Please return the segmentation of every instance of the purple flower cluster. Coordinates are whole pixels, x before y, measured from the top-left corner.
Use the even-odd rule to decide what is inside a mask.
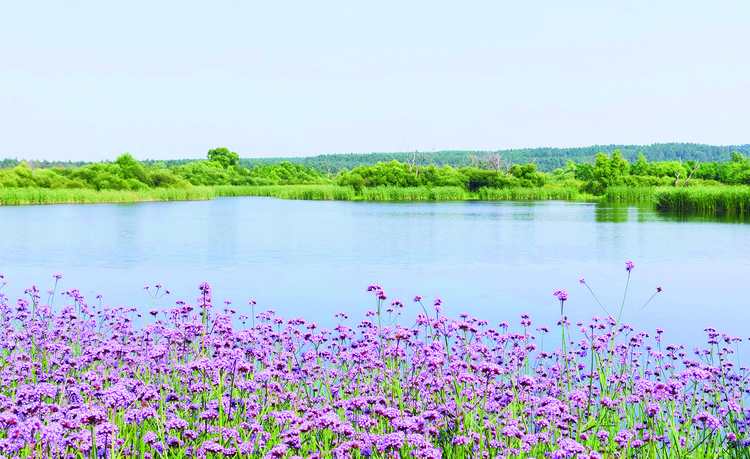
[[[88,304],[79,290],[64,292],[70,303],[57,310],[39,303],[36,287],[27,290],[27,297],[13,303],[0,293],[1,332],[0,457],[255,457],[272,458],[439,457],[572,458],[639,457],[658,451],[667,456],[708,447],[720,457],[739,457],[749,442],[750,414],[743,407],[750,388],[750,368],[738,365],[735,350],[741,340],[707,328],[709,346],[690,356],[683,346],[661,344],[664,331],[658,328],[655,341],[610,317],[594,317],[588,327],[579,322],[580,337],[569,336],[562,347],[545,348],[544,335],[552,332],[545,326],[537,327],[541,340],[531,332],[531,315],[523,314],[518,332],[505,322],[495,328],[465,312],[453,319],[441,314],[442,299],[434,299],[435,314],[420,313],[416,323],[409,327],[393,322],[382,326],[366,319],[349,326],[347,313],[336,313],[337,324],[332,330],[301,318],[284,319],[271,309],[257,314],[251,328],[236,325],[248,317],[234,317],[236,310],[211,311],[212,293],[209,283],[202,283],[196,308],[180,300],[173,308],[160,310],[144,324],[134,325],[135,309]],[[380,285],[368,286],[379,306],[386,298]],[[561,289],[554,294],[562,304],[568,297]],[[399,311],[405,304],[395,299],[391,307]]]

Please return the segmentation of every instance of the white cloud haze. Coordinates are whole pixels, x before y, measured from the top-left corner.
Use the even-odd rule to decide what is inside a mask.
[[[746,128],[750,121],[750,63],[746,49],[750,39],[750,4],[743,2],[660,1],[488,2],[245,2],[135,1],[127,2],[61,1],[53,2],[4,1],[0,9],[0,157],[59,160],[102,160],[130,151],[137,159],[203,158],[208,149],[224,145],[244,157],[303,156],[332,153],[446,149],[491,150],[539,146],[568,147],[619,143],[694,142],[721,145],[750,143]]]

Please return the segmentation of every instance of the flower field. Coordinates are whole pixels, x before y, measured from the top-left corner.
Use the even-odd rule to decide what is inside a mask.
[[[404,302],[390,299],[379,285],[368,286],[373,308],[352,321],[345,313],[336,314],[338,325],[329,329],[303,318],[284,318],[269,310],[249,315],[238,314],[229,302],[213,305],[210,284],[202,283],[195,302],[176,301],[173,308],[147,311],[103,305],[100,298],[85,299],[78,290],[41,294],[36,287],[27,288],[24,296],[14,301],[0,293],[1,323],[0,456],[7,458],[231,458],[235,457],[440,458],[749,458],[747,394],[750,369],[740,361],[741,339],[706,328],[706,347],[691,349],[661,341],[662,331],[637,332],[624,321],[625,297],[618,311],[573,324],[566,315],[567,291],[558,289],[549,307],[560,307],[559,331],[535,325],[527,313],[518,322],[493,324],[466,313],[454,318],[442,314],[441,300]],[[415,323],[399,323],[400,313],[406,307],[420,310]],[[158,285],[148,290],[154,302],[168,292]],[[625,265],[629,282],[633,264]],[[591,287],[581,278],[583,293]],[[245,309],[255,311],[253,300]]]

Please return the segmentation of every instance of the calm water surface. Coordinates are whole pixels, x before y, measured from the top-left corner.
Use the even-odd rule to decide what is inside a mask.
[[[190,202],[0,207],[0,270],[8,284],[2,291],[13,299],[34,283],[43,291],[52,288],[54,272],[63,274],[57,292],[78,287],[91,303],[100,292],[105,303],[151,309],[151,299],[141,287],[161,282],[173,293],[156,302],[159,307],[171,307],[178,298],[193,303],[199,282],[210,281],[216,305],[228,299],[236,309],[248,313],[247,300],[257,299],[256,311],[271,308],[284,317],[301,316],[330,326],[335,312],[346,311],[354,322],[375,306],[373,297],[364,291],[368,284],[381,283],[389,298],[405,301],[404,319],[413,319],[417,309],[410,299],[420,293],[428,306],[436,295],[443,299],[446,312],[454,315],[464,311],[495,324],[503,320],[517,326],[520,313],[530,312],[535,326],[556,324],[560,308],[551,292],[562,288],[570,292],[565,311],[574,322],[604,314],[578,278],[585,277],[605,307],[615,314],[619,310],[626,281],[625,260],[635,261],[623,317],[628,318],[640,308],[659,285],[665,289],[631,323],[639,330],[666,329],[664,341],[701,345],[706,325],[747,339],[750,335],[747,280],[750,264],[750,226],[744,218],[664,214],[645,206],[550,201],[538,202],[367,203],[357,202],[290,201],[267,198],[242,197]]]

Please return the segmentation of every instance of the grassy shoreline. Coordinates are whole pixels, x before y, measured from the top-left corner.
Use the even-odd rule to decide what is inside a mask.
[[[100,191],[89,189],[53,189],[29,187],[27,188],[0,188],[0,205],[68,204],[93,203],[125,203],[155,201],[198,200],[208,200],[214,197],[207,187],[177,188],[158,188],[139,191],[121,190],[110,190]]]
[[[473,200],[562,200],[591,199],[595,197],[580,193],[576,187],[547,185],[539,188],[524,188],[520,187],[500,189],[483,188],[473,193],[458,187],[398,187],[382,186],[362,189],[358,192],[351,186],[325,185],[277,185],[255,186],[199,186],[187,188],[160,188],[137,191],[121,190],[112,190],[100,191],[89,189],[51,189],[30,187],[26,188],[0,188],[0,205],[64,204],[69,203],[124,203],[158,201],[193,200],[206,200],[218,197],[243,196],[274,197],[281,199],[315,200],[374,201],[450,201]]]
[[[495,189],[484,187],[472,193],[460,187],[397,187],[385,186],[366,188],[357,191],[352,186],[320,185],[213,186],[199,186],[183,188],[158,188],[136,191],[123,190],[53,189],[29,187],[25,188],[0,188],[0,205],[64,204],[69,203],[129,203],[154,201],[203,200],[233,196],[254,196],[301,200],[386,201],[450,201],[473,200],[564,200],[605,199],[611,201],[652,202],[658,209],[683,211],[701,211],[742,212],[750,209],[750,187],[742,185],[709,187],[699,186],[679,188],[669,187],[631,187],[623,186],[609,187],[603,197],[597,197],[580,192],[577,187],[569,185],[547,185],[535,188],[519,187]]]

